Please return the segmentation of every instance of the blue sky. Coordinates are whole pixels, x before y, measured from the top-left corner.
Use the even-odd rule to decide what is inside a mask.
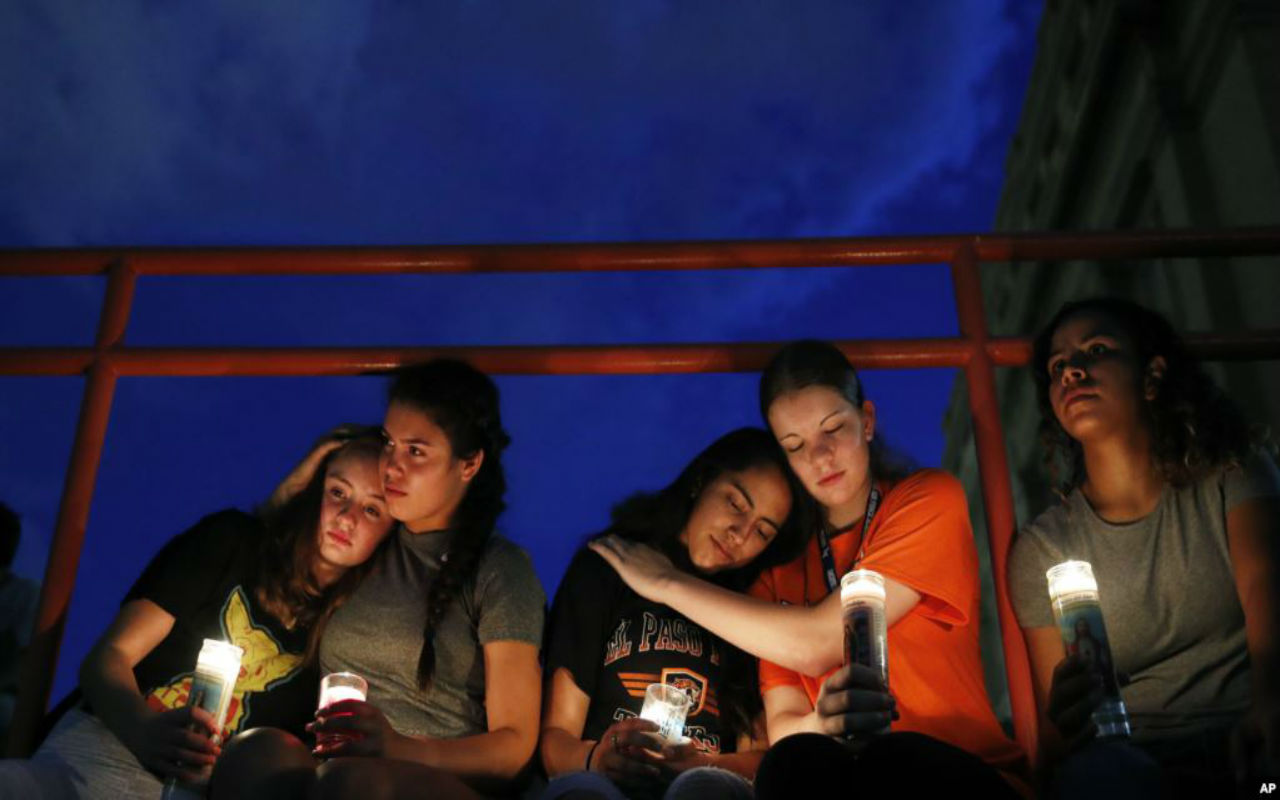
[[[131,1],[105,5],[19,0],[0,7],[0,246],[408,244],[764,238],[989,230],[1034,51],[1039,7],[1032,2],[689,2],[221,3],[204,8]],[[127,338],[132,344],[463,344],[777,340],[951,335],[956,325],[945,266],[898,268],[731,271],[713,273],[332,278],[143,278]],[[76,664],[152,551],[205,512],[259,501],[316,434],[337,422],[380,418],[383,386],[379,379],[153,379],[121,381],[94,503],[56,691],[69,689]],[[531,551],[549,593],[581,538],[604,524],[609,506],[632,491],[662,485],[696,451],[731,426],[758,422],[752,375],[499,379],[513,444],[507,462],[512,488],[504,530]],[[23,513],[27,528],[18,571],[39,576],[56,510],[82,384],[79,379],[0,378],[0,496]],[[88,343],[103,290],[98,279],[0,279],[0,346]],[[937,463],[951,371],[871,372],[865,377],[889,438],[924,463]]]

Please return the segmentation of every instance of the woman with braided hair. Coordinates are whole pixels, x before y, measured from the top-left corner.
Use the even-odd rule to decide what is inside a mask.
[[[319,649],[322,672],[352,671],[368,679],[368,701],[342,701],[320,710],[310,730],[326,740],[310,752],[301,741],[277,731],[250,732],[226,752],[213,782],[215,797],[404,797],[427,792],[433,797],[470,797],[512,790],[531,760],[537,740],[540,691],[539,649],[546,598],[526,553],[494,532],[507,489],[500,455],[510,441],[500,422],[498,390],[488,377],[459,360],[437,360],[403,370],[394,379],[384,425],[385,445],[380,464],[388,511],[400,524],[368,579],[332,619]]]

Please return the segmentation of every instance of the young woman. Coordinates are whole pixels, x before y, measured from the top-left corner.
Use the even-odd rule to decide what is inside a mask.
[[[1017,538],[1011,557],[1009,582],[1016,610],[1027,638],[1044,726],[1047,761],[1052,762],[1095,738],[1090,715],[1101,699],[1102,681],[1079,652],[1068,660],[1048,600],[1045,571],[1068,558],[1089,561],[1097,579],[1114,668],[1129,681],[1122,691],[1135,743],[1173,776],[1171,787],[1202,796],[1231,793],[1234,775],[1247,776],[1267,757],[1273,779],[1280,767],[1280,585],[1276,576],[1280,543],[1280,480],[1273,461],[1257,443],[1233,403],[1205,375],[1164,318],[1135,304],[1115,299],[1093,299],[1065,305],[1035,340],[1032,363],[1050,466],[1065,466],[1062,501],[1036,518]],[[1066,767],[1062,779],[1070,781],[1075,770]]]
[[[940,471],[895,469],[875,439],[876,409],[865,397],[854,369],[835,347],[818,341],[793,342],[777,354],[761,377],[760,408],[796,475],[821,506],[825,520],[801,559],[764,572],[749,598],[727,592],[672,568],[652,552],[616,539],[595,545],[639,594],[665,603],[733,644],[761,658],[760,679],[772,750],[762,766],[756,789],[761,796],[786,791],[788,784],[843,776],[861,786],[901,787],[906,764],[915,763],[910,777],[915,791],[926,791],[931,781],[953,788],[965,782],[987,795],[1009,792],[997,769],[1017,785],[1024,756],[1001,730],[986,696],[978,637],[979,570],[964,494],[957,480]],[[885,577],[890,686],[884,687],[869,670],[841,667],[843,642],[838,586],[839,577],[852,568],[875,570]],[[855,736],[871,742],[859,756],[830,737]],[[923,735],[907,737],[868,737],[894,721],[891,729]],[[796,737],[777,747],[783,738],[805,733],[827,735]]]
[[[159,798],[166,778],[203,783],[220,750],[215,740],[252,726],[270,725],[301,732],[313,712],[318,684],[315,654],[327,621],[360,582],[367,561],[391,528],[378,471],[380,438],[368,435],[326,445],[314,477],[291,501],[256,516],[230,510],[210,515],[163,547],[131,589],[116,619],[87,656],[79,673],[85,703],[67,712],[30,762],[0,763],[0,795],[8,797]],[[214,731],[214,719],[204,710],[186,705],[198,653],[205,638],[231,641],[245,652],[224,730]]]
[[[500,456],[510,440],[501,425],[498,390],[488,377],[461,361],[439,360],[402,370],[391,385],[381,469],[388,510],[399,523],[369,577],[332,619],[319,649],[322,672],[352,671],[368,680],[367,702],[345,701],[320,710],[310,730],[316,734],[340,734],[339,741],[314,749],[279,731],[250,732],[224,756],[213,782],[215,797],[282,797],[307,793],[322,797],[402,797],[429,790],[431,797],[476,797],[478,791],[507,791],[530,762],[537,741],[541,678],[537,654],[542,635],[545,597],[527,554],[494,532],[507,489]],[[312,753],[327,760],[318,771]]]
[[[543,800],[577,790],[593,790],[608,797],[663,795],[707,796],[709,783],[750,795],[750,783],[763,752],[754,746],[760,706],[753,661],[668,607],[644,599],[628,589],[602,559],[584,548],[576,555],[560,585],[552,608],[547,657],[548,681],[540,750],[544,767],[553,781]],[[806,530],[780,449],[766,431],[744,427],[720,438],[696,456],[670,485],[655,493],[636,495],[615,508],[609,534],[652,546],[669,557],[677,569],[699,575],[731,591],[745,591],[763,569],[785,562],[800,552]],[[692,699],[684,730],[690,744],[666,751],[653,738],[654,724],[637,718],[649,683],[662,683],[683,688]]]

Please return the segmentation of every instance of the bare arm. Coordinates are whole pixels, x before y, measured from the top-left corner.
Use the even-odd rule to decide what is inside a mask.
[[[874,670],[860,664],[851,664],[836,670],[824,682],[815,703],[811,704],[805,691],[797,686],[778,686],[766,692],[764,699],[770,742],[774,743],[792,734],[812,732],[841,737],[860,736],[886,730],[897,716],[896,703]]]
[[[209,739],[213,722],[209,713],[197,708],[159,712],[146,705],[133,672],[134,667],[169,635],[175,619],[151,600],[140,599],[126,603],[108,629],[97,641],[82,664],[79,677],[81,686],[95,713],[107,726],[137,757],[144,766],[161,775],[195,779],[199,768],[214,762],[218,749]],[[198,733],[188,729],[193,722],[204,728]]]
[[[537,646],[521,642],[499,641],[484,645],[485,677],[485,697],[488,731],[479,735],[449,740],[402,737],[401,746],[388,750],[389,757],[415,761],[446,770],[456,775],[505,782],[514,778],[526,767],[534,753],[538,738],[538,718],[541,695],[541,677]]]
[[[559,668],[553,674],[548,684],[542,721],[540,748],[540,756],[547,775],[553,777],[569,772],[587,769],[586,759],[595,741],[581,739],[591,699],[578,687],[567,669]]]
[[[822,733],[821,726],[816,712],[803,689],[797,686],[780,686],[769,690],[763,696],[767,724],[768,738],[771,745],[790,735],[807,732]]]
[[[448,772],[487,789],[502,789],[525,768],[533,755],[538,736],[538,711],[541,697],[540,672],[536,645],[512,641],[496,641],[483,646],[485,665],[485,700],[488,730],[484,733],[455,739],[407,736],[394,730],[383,713],[370,703],[354,700],[337,702],[320,710],[308,729],[316,732],[348,734],[339,741],[317,747],[313,752],[320,756],[367,756],[414,762]]]
[[[613,537],[606,537],[588,545],[609,563],[632,589],[647,599],[665,604],[739,648],[757,657],[809,676],[818,676],[842,662],[841,612],[838,594],[833,593],[815,607],[785,606],[724,589],[677,569],[663,556],[647,546]],[[907,614],[920,600],[919,592],[886,577],[886,625],[891,626]]]
[[[1242,503],[1227,514],[1227,533],[1237,591],[1245,616],[1245,631],[1252,665],[1253,703],[1233,742],[1236,765],[1242,777],[1247,777],[1256,753],[1271,762],[1271,770],[1280,766],[1280,575],[1280,501],[1273,498],[1258,498]]]

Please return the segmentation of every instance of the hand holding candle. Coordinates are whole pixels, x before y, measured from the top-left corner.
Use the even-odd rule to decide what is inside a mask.
[[[1065,738],[1076,739],[1087,732],[1085,719],[1075,719],[1082,698],[1092,708],[1091,719],[1100,737],[1128,737],[1130,733],[1127,711],[1122,699],[1103,618],[1098,587],[1089,562],[1067,561],[1050,568],[1046,574],[1053,612],[1061,633],[1067,657],[1055,670],[1048,714]]]
[[[240,647],[220,640],[205,639],[199,653],[187,701],[189,707],[201,709],[212,717],[210,741],[215,745],[220,744],[235,686],[239,674],[243,651]],[[203,795],[203,786],[211,774],[213,765],[205,765],[196,772],[187,775],[183,781],[173,778],[166,782],[163,792],[163,798],[171,798]],[[198,730],[193,722],[191,731]]]
[[[645,693],[645,698],[640,715],[641,719],[652,721],[658,726],[658,734],[669,744],[677,744],[683,741],[684,724],[690,705],[690,699],[687,693],[675,687],[660,683],[655,683],[648,686]]]
[[[321,681],[317,711],[323,711],[333,704],[349,700],[366,701],[368,685],[364,678],[352,672],[338,672],[325,675]],[[316,738],[317,751],[326,751],[352,738],[349,733],[318,731]]]

